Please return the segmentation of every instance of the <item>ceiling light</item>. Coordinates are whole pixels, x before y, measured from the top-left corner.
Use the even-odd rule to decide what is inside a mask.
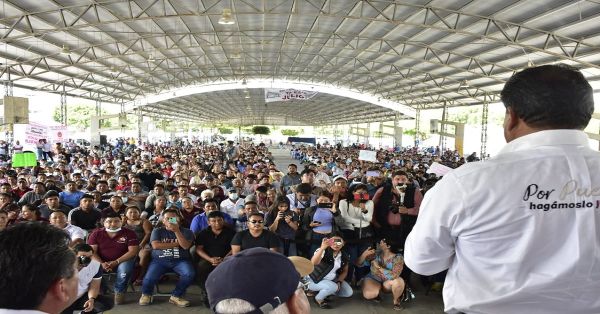
[[[242,85],[246,85],[247,83],[246,79],[244,78],[242,81]]]
[[[233,19],[232,14],[230,9],[223,9],[222,15],[218,22],[219,24],[226,25],[231,25],[235,24],[235,20]]]
[[[250,99],[250,95],[248,89],[247,91],[246,89],[244,98],[246,99]]]
[[[535,65],[532,60],[528,60],[527,67],[531,68],[529,67],[534,67]]]
[[[116,73],[118,72],[118,68],[116,66],[112,66],[110,69],[111,74],[112,73]]]
[[[240,59],[241,57],[241,55],[239,51],[234,51],[236,52],[231,53],[231,58],[234,59]]]
[[[63,45],[61,50],[61,54],[63,54],[67,55],[71,54],[71,52],[68,46],[67,45]]]
[[[149,53],[149,56],[147,60],[149,62],[155,62],[156,60],[151,53],[150,55]]]

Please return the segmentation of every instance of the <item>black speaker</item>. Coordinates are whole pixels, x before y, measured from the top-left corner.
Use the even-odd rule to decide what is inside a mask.
[[[106,145],[108,144],[107,137],[106,135],[100,135],[100,145]]]

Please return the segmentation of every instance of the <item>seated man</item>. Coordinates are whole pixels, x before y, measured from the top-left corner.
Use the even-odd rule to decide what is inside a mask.
[[[65,214],[61,211],[54,211],[50,216],[50,224],[58,228],[63,230],[68,233],[71,239],[69,246],[74,248],[78,244],[82,243],[87,233],[82,229],[76,226],[72,225],[67,222],[67,218]]]
[[[72,209],[65,205],[60,203],[59,198],[59,193],[53,190],[50,190],[44,194],[43,199],[43,203],[38,206],[42,218],[48,219],[53,211],[60,211],[64,213],[68,216],[71,210]]]
[[[81,198],[79,207],[73,209],[69,212],[68,219],[70,223],[79,227],[89,232],[95,229],[100,225],[100,221],[101,215],[100,211],[94,207],[94,197],[89,194],[84,194]]]
[[[115,295],[114,296],[114,303],[117,305],[122,304],[124,299],[124,293],[134,268],[134,260],[137,255],[139,242],[136,234],[132,231],[122,227],[122,221],[120,216],[116,213],[111,213],[104,219],[104,224],[105,228],[97,229],[89,236],[88,242],[92,247],[95,253],[93,258],[100,262],[104,271],[111,272],[115,271],[117,275],[114,286]]]
[[[162,222],[164,227],[155,228],[152,232],[150,240],[153,249],[152,254],[152,260],[145,275],[142,286],[142,295],[139,301],[139,305],[148,305],[152,303],[152,295],[155,285],[166,272],[173,271],[179,275],[179,279],[170,297],[169,302],[179,307],[188,307],[190,302],[182,298],[190,284],[194,281],[195,273],[191,260],[189,249],[193,245],[194,235],[190,229],[180,227],[180,218],[176,210],[164,210]]]
[[[65,185],[66,185],[66,190],[59,193],[59,198],[62,203],[73,208],[77,206],[80,202],[80,200],[85,193],[81,191],[79,191],[77,186],[74,181],[67,181]]]
[[[198,215],[194,217],[191,224],[190,229],[196,234],[205,229],[209,227],[208,223],[207,214],[213,211],[218,211],[217,202],[215,199],[209,198],[204,201],[204,213]],[[226,224],[233,226],[233,219],[227,214],[223,212],[223,217]]]
[[[204,298],[204,304],[207,305],[207,299],[205,296],[205,284],[208,276],[223,260],[227,256],[231,254],[231,248],[230,244],[236,232],[224,223],[223,213],[218,211],[213,211],[208,214],[209,227],[201,231],[196,238],[196,252],[201,259],[198,263],[197,272],[198,283]]]
[[[79,273],[79,281],[76,301],[61,313],[66,314],[71,314],[77,310],[82,310],[82,313],[90,313],[94,314],[110,310],[114,305],[113,300],[106,296],[100,295],[100,287],[102,276],[102,270],[100,262],[92,259],[93,254],[93,250],[91,246],[84,243],[80,243],[73,248],[77,256],[77,265]]]
[[[264,215],[259,212],[252,212],[248,218],[248,229],[237,233],[232,240],[231,245],[232,254],[234,255],[243,250],[256,247],[262,247],[277,252],[281,246],[280,240],[275,234],[268,230],[264,229]]]

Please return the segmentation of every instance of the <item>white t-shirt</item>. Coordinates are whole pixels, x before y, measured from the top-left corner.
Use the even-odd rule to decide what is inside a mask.
[[[227,198],[221,202],[220,207],[221,211],[226,213],[229,214],[232,218],[237,219],[238,217],[238,212],[235,205],[236,205],[231,199]]]
[[[533,133],[513,140],[494,158],[484,162],[468,163],[450,172],[427,193],[420,209],[419,217],[405,244],[405,264],[417,273],[429,275],[449,268],[443,291],[446,313],[485,313],[600,313],[600,154],[590,149],[586,133],[576,130],[550,130]]]
[[[86,231],[79,227],[68,223],[63,229],[70,235],[71,241],[73,241],[77,239],[85,239],[86,233]]]
[[[92,280],[101,280],[101,276],[96,278],[93,278],[98,275],[100,269],[101,263],[95,260],[92,260],[89,265],[81,269],[79,272],[78,293],[77,298],[79,298],[85,293],[89,290],[89,286]]]
[[[338,256],[334,256],[334,266],[331,270],[322,280],[326,280],[333,281],[337,276],[337,270],[341,268],[342,260],[342,252],[340,252],[336,255]],[[323,258],[325,253],[325,250],[317,249],[314,253],[315,255],[320,253],[321,254],[321,258]]]

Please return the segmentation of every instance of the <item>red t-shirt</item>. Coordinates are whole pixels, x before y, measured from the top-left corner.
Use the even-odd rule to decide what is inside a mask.
[[[122,228],[112,239],[105,230],[105,227],[92,232],[88,239],[88,244],[93,245],[97,245],[97,253],[103,261],[114,261],[123,255],[128,252],[128,246],[136,246],[140,244],[135,233],[127,228]]]

